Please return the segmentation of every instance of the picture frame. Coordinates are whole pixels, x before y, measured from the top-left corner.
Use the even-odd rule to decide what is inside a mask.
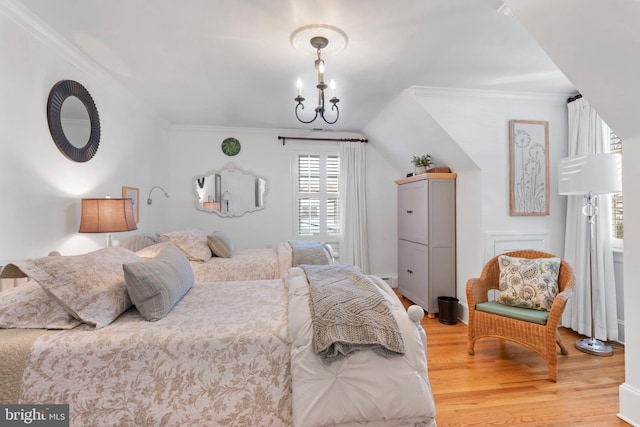
[[[544,216],[550,214],[549,204],[550,194],[549,171],[549,137],[547,121],[521,120],[509,120],[509,178],[510,216]]]
[[[139,222],[139,188],[132,187],[126,186],[122,186],[122,198],[131,198],[132,200],[133,209],[136,223],[137,225]]]

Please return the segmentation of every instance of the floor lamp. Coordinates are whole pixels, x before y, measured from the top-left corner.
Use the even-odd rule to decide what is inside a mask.
[[[582,195],[585,199],[585,205],[582,210],[583,214],[587,217],[588,239],[589,282],[591,321],[591,337],[578,340],[574,345],[579,350],[596,356],[611,356],[613,352],[612,347],[595,338],[595,333],[593,303],[594,297],[593,280],[595,276],[594,251],[594,230],[598,208],[595,202],[598,195],[616,193],[622,191],[621,180],[621,154],[598,153],[564,158],[559,161],[558,168],[558,191],[560,195]]]

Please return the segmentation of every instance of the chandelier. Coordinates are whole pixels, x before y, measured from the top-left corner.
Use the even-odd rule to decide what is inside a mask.
[[[325,24],[309,24],[298,28],[291,33],[290,41],[293,47],[303,53],[316,56],[314,63],[317,74],[317,102],[314,115],[308,114],[306,120],[301,117],[305,99],[302,95],[302,81],[298,77],[297,84],[297,95],[294,99],[296,103],[295,110],[296,118],[302,123],[308,124],[314,122],[319,116],[326,124],[333,124],[338,121],[340,112],[337,104],[340,100],[336,97],[335,88],[335,83],[332,79],[329,84],[325,83],[325,63],[321,55],[328,56],[342,51],[348,45],[348,37],[344,31],[334,26]],[[331,88],[331,98],[324,92]],[[328,107],[329,103],[331,105],[330,112]]]
[[[318,116],[322,118],[327,124],[332,124],[336,123],[339,117],[339,108],[337,104],[339,100],[335,95],[335,83],[332,79],[329,86],[324,82],[325,63],[321,56],[321,50],[327,46],[329,41],[326,37],[320,36],[311,37],[310,43],[316,50],[317,54],[317,58],[314,63],[317,70],[317,74],[318,82],[316,86],[318,90],[318,102],[315,110],[315,114],[311,120],[306,121],[301,118],[299,114],[299,110],[304,110],[304,103],[305,99],[302,95],[302,81],[298,77],[297,84],[297,95],[294,99],[297,103],[295,109],[296,118],[301,122],[307,124],[315,121]],[[331,110],[335,110],[335,118],[329,121],[325,115],[325,90],[330,86],[332,92],[329,101],[332,105]]]

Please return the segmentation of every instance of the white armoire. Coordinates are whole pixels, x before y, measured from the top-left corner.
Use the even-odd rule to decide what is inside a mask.
[[[456,297],[455,202],[455,185],[456,173],[428,173],[397,180],[398,234],[398,289],[403,296],[422,307],[431,318],[438,310],[438,296]]]

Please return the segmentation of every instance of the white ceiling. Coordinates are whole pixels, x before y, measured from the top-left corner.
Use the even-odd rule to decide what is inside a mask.
[[[548,93],[573,93],[573,86],[514,18],[497,12],[501,0],[254,0],[19,0],[30,10],[168,120],[174,124],[283,128],[318,128],[360,131],[371,118],[402,90],[412,86],[432,86]],[[303,93],[307,99],[306,114],[313,111],[315,99],[313,56],[296,51],[290,43],[290,35],[296,28],[309,24],[328,24],[341,28],[350,37],[346,50],[325,58],[327,80],[336,80],[341,116],[335,126],[316,121],[309,125],[300,124],[294,117],[295,82],[298,76],[306,83]]]

